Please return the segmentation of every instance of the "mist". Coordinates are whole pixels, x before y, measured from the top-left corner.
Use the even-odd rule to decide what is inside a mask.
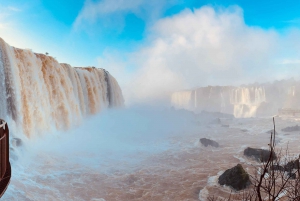
[[[71,186],[78,182],[83,185],[80,190],[85,193],[89,188],[85,185],[84,175],[95,174],[98,175],[109,175],[113,177],[114,174],[130,174],[134,172],[138,169],[150,165],[149,158],[170,151],[180,150],[184,144],[193,147],[198,145],[198,140],[194,135],[197,127],[195,113],[179,110],[157,107],[144,106],[107,110],[98,115],[87,117],[80,126],[71,129],[67,131],[57,131],[50,133],[44,133],[29,139],[22,137],[23,145],[20,147],[11,146],[14,148],[11,158],[14,173],[9,187],[3,198],[5,200],[11,200],[30,199],[37,200],[42,199],[42,196],[47,195],[47,199],[74,200],[81,200],[92,199],[93,195],[87,194],[83,196],[79,192],[75,193]],[[60,183],[65,177],[69,178],[67,183]],[[183,137],[185,140],[178,140]],[[15,132],[12,127],[11,132]],[[61,187],[65,191],[60,191]]]
[[[238,6],[221,7],[213,6],[204,6],[193,10],[186,9],[175,15],[160,19],[146,31],[146,39],[131,52],[122,52],[108,48],[102,56],[98,58],[99,66],[104,66],[114,74],[122,86],[126,104],[136,104],[142,102],[152,103],[169,99],[173,92],[211,85],[228,86],[238,86],[244,84],[272,82],[275,80],[288,79],[292,77],[299,79],[299,46],[297,40],[300,35],[299,29],[291,27],[280,32],[272,28],[267,29],[256,26],[250,26],[245,23],[243,9]]]
[[[163,109],[152,107],[138,107],[132,107],[121,110],[111,109],[97,115],[86,118],[81,126],[69,130],[65,132],[57,132],[53,134],[44,134],[43,136],[33,139],[28,142],[29,152],[32,151],[34,153],[49,152],[49,155],[56,154],[67,158],[75,163],[83,159],[87,161],[87,166],[91,167],[95,166],[97,168],[101,167],[101,162],[109,160],[119,162],[128,162],[128,156],[139,153],[146,154],[151,154],[163,151],[169,148],[170,144],[170,138],[182,135],[192,129],[192,113],[187,116],[179,114],[174,110]]]
[[[249,147],[260,151],[269,149],[270,133],[276,121],[276,145],[279,149],[290,146],[292,157],[299,155],[300,107],[300,28],[293,23],[283,29],[247,24],[243,8],[237,5],[226,6],[208,5],[194,8],[180,3],[178,12],[168,10],[180,1],[158,1],[132,0],[128,2],[121,0],[109,1],[105,0],[87,1],[75,12],[78,16],[68,25],[56,19],[54,24],[59,24],[50,35],[60,29],[55,44],[53,38],[33,29],[31,31],[44,38],[32,47],[38,49],[51,48],[44,54],[36,53],[31,50],[13,47],[0,38],[0,113],[10,127],[10,158],[12,173],[10,185],[1,199],[6,200],[62,200],[119,201],[176,200],[206,201],[209,195],[229,196],[237,190],[229,184],[222,185],[218,180],[222,174],[239,164],[251,175],[261,164],[259,159],[246,155],[245,150]],[[23,47],[28,43],[14,37],[19,33],[32,42],[32,35],[22,30],[32,26],[2,23],[22,10],[0,6],[4,14],[0,16],[0,32],[8,41]],[[78,64],[87,61],[97,63],[96,67],[73,67],[56,59],[55,54]],[[40,29],[46,31],[43,17]],[[15,30],[2,28],[16,26]],[[55,45],[54,54],[48,54]],[[44,12],[47,8],[42,8],[39,12]]]

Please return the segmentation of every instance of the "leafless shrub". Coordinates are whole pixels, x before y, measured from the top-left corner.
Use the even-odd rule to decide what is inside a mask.
[[[253,166],[254,172],[253,174],[250,174],[252,185],[247,189],[240,193],[234,195],[230,194],[229,198],[221,199],[215,196],[209,196],[207,201],[233,201],[237,200],[248,201],[261,201],[265,200],[272,201],[277,201],[281,200],[290,201],[300,201],[300,166],[299,162],[300,156],[297,158],[293,158],[289,156],[288,146],[283,154],[282,149],[276,149],[275,137],[276,139],[275,121],[273,117],[273,123],[274,127],[271,133],[269,147],[270,153],[269,158],[266,162],[262,162],[260,166]],[[276,154],[277,157],[274,157],[273,154]],[[276,158],[273,160],[271,159]]]

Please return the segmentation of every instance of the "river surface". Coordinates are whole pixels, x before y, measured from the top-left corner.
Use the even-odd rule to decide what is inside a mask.
[[[217,175],[239,163],[247,170],[251,171],[250,165],[256,162],[243,156],[243,150],[249,146],[257,148],[266,148],[269,141],[270,134],[269,130],[273,128],[272,117],[243,119],[229,118],[221,118],[221,124],[214,124],[208,123],[216,117],[204,119],[203,114],[201,117],[184,112],[146,111],[135,110],[133,111],[116,111],[90,118],[82,126],[67,132],[25,141],[23,146],[16,148],[18,159],[11,159],[12,165],[12,180],[2,200],[82,200],[115,201],[138,200],[142,201],[153,200],[200,200],[206,200],[206,195],[216,195],[226,197],[231,189],[217,185]],[[300,136],[299,132],[284,133],[280,130],[285,127],[297,125],[298,119],[285,119],[275,118],[277,130],[277,147],[287,148],[288,143],[291,154],[299,152],[300,146],[297,142]],[[198,141],[203,137],[213,139],[220,144],[220,148],[204,147]]]

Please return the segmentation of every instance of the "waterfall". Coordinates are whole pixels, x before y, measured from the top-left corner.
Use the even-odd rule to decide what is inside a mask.
[[[80,123],[85,116],[97,113],[106,108],[123,106],[124,102],[121,90],[116,80],[106,70],[93,67],[79,68],[74,68],[67,64],[60,64],[53,57],[35,53],[30,50],[11,47],[0,38],[0,112],[1,118],[7,119],[11,124],[16,125],[17,130],[27,135],[28,137],[56,129],[59,130],[65,130]]]
[[[171,99],[171,104],[176,108],[192,109],[192,91],[183,91],[179,92],[176,92],[172,94]]]
[[[266,101],[265,93],[265,89],[262,87],[237,87],[239,88],[232,89],[232,91],[230,99],[232,105],[234,105],[234,109],[233,113],[235,117],[252,117],[256,116],[256,113],[257,109],[261,103]]]
[[[182,108],[198,112],[203,110],[207,111],[216,112],[230,113],[239,118],[250,117],[256,116],[257,110],[260,107],[261,103],[266,102],[266,93],[264,87],[233,87],[229,86],[225,87],[219,86],[210,86],[206,87],[202,87],[194,90],[188,90],[184,91],[174,92],[171,97],[171,105],[177,108]]]

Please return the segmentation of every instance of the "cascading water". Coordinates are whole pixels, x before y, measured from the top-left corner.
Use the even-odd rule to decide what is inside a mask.
[[[261,103],[266,102],[266,93],[264,87],[230,87],[210,86],[188,91],[176,92],[172,94],[171,101],[172,105],[177,108],[182,108],[195,111],[207,110],[207,111],[228,113],[232,114],[236,117],[240,118],[247,117],[252,117],[256,116],[257,110]]]
[[[192,91],[183,91],[181,92],[176,92],[172,94],[171,101],[172,106],[176,107],[177,108],[191,109],[193,108],[192,99]],[[195,104],[194,106],[196,107]]]
[[[15,126],[18,132],[23,133],[29,137],[43,132],[47,132],[53,130],[65,130],[74,125],[78,125],[86,115],[98,113],[105,108],[123,106],[124,101],[121,90],[116,80],[105,70],[92,67],[84,68],[74,68],[67,64],[60,64],[52,57],[41,54],[34,53],[30,50],[24,50],[9,46],[1,38],[0,43],[0,114],[2,118],[7,119],[8,123]]]
[[[234,104],[234,109],[233,113],[235,117],[252,117],[256,115],[256,112],[258,107],[261,103],[266,101],[265,92],[264,88],[262,87],[253,87],[249,88],[242,87],[234,89],[233,89],[231,94],[230,101],[233,106]]]

